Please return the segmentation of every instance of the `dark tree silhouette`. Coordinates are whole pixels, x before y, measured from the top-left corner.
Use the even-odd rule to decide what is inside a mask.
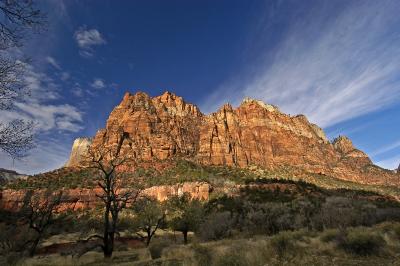
[[[102,146],[92,147],[89,150],[86,162],[90,168],[97,170],[98,185],[102,190],[102,194],[96,196],[104,203],[104,226],[103,235],[93,235],[88,238],[90,239],[97,238],[102,240],[103,244],[101,246],[105,258],[111,257],[113,252],[115,235],[118,234],[118,225],[119,213],[129,204],[133,204],[138,197],[140,190],[138,187],[133,190],[124,189],[123,177],[124,175],[122,171],[120,171],[126,164],[130,160],[122,156],[119,152],[123,139],[116,148]]]
[[[62,192],[56,192],[46,191],[44,194],[40,193],[34,194],[31,190],[25,195],[24,205],[19,212],[22,216],[22,220],[29,226],[29,228],[35,232],[34,236],[26,242],[24,246],[29,248],[29,256],[34,256],[38,245],[42,239],[45,235],[47,229],[62,217],[62,215],[55,216],[56,212],[62,202]]]
[[[0,12],[2,13],[2,17],[0,21],[0,49],[4,50],[9,48],[23,45],[23,41],[28,33],[32,31],[38,31],[43,29],[43,25],[45,21],[45,15],[40,11],[32,0],[0,0]]]
[[[19,101],[29,93],[23,81],[27,59],[18,58],[15,48],[21,47],[29,34],[33,32],[38,32],[45,24],[45,17],[41,11],[37,8],[33,1],[25,0],[0,0],[0,110],[8,110],[12,108],[15,101]],[[26,152],[33,147],[33,123],[31,122],[18,119],[19,120],[4,121],[0,122],[0,149],[13,158],[20,158],[26,155]]]

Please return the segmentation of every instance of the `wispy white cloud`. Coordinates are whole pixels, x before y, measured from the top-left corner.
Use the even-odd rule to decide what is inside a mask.
[[[392,170],[397,169],[400,165],[400,155],[396,155],[398,156],[394,156],[390,158],[389,158],[376,162],[376,164],[386,169],[388,169]]]
[[[395,149],[400,148],[400,140],[399,140],[382,147],[376,150],[371,153],[371,156],[375,156],[383,154],[387,152],[395,150]],[[400,164],[400,161],[399,162]]]
[[[15,170],[20,173],[27,174],[35,174],[48,171],[59,168],[64,165],[68,158],[70,151],[70,146],[63,141],[59,141],[48,138],[45,140],[39,140],[36,146],[29,156],[20,160],[13,161],[12,159],[3,153],[0,152],[0,164],[3,168]]]
[[[45,58],[47,63],[48,63],[55,68],[59,70],[61,70],[61,66],[59,64],[53,57],[49,56],[48,56]]]
[[[74,36],[75,40],[80,48],[81,48],[79,52],[81,56],[86,57],[92,57],[94,53],[94,51],[93,47],[95,46],[102,45],[106,44],[106,41],[100,32],[96,29],[88,29],[84,26],[78,29],[74,34]]]
[[[396,14],[400,8],[400,1],[361,1],[359,2],[349,2],[349,5],[335,16],[330,16],[331,9],[311,10],[308,17],[298,17],[293,19],[294,23],[283,34],[282,40],[275,48],[265,52],[262,64],[250,65],[236,78],[222,85],[202,106],[207,111],[212,111],[226,99],[236,105],[244,96],[248,96],[261,99],[269,103],[276,104],[284,111],[291,114],[303,113],[307,115],[310,120],[324,127],[384,108],[400,100],[400,82],[398,76],[400,65],[400,17]]]
[[[91,84],[91,88],[92,87],[96,89],[101,89],[107,86],[106,85],[106,84],[104,80],[99,78],[95,78]]]
[[[15,119],[20,119],[34,121],[36,125],[34,129],[38,132],[46,132],[52,129],[69,132],[76,132],[82,129],[82,112],[75,107],[69,104],[55,104],[54,101],[62,99],[59,92],[60,89],[53,79],[46,74],[35,69],[32,65],[26,64],[26,71],[23,77],[23,81],[27,88],[29,93],[23,100],[14,104],[15,108],[8,110],[0,110],[0,123],[5,123]]]
[[[58,85],[56,84],[54,80],[45,73],[37,70],[36,71],[35,67],[29,64],[25,64],[25,72],[23,78],[23,82],[30,93],[26,100],[30,102],[34,102],[36,103],[50,100],[54,100],[60,98],[59,89]]]
[[[76,132],[82,129],[80,122],[82,122],[82,115],[76,108],[72,106],[67,104],[61,105],[49,105],[30,103],[32,104],[17,103],[16,106],[22,111],[27,114],[37,123],[37,127],[41,130],[46,131],[53,129],[59,129],[57,130]]]

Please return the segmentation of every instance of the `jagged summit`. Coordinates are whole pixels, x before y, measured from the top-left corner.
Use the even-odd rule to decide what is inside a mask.
[[[250,98],[251,97],[245,97],[242,102],[240,106],[253,103],[257,104],[262,107],[271,112],[280,112],[278,107],[274,105],[264,103],[263,101]]]
[[[367,183],[398,182],[398,177],[394,180],[394,173],[374,166],[371,161],[365,153],[355,148],[348,138],[341,136],[330,142],[321,128],[314,124],[310,123],[304,115],[291,116],[283,113],[275,106],[266,104],[258,100],[246,98],[239,107],[234,108],[229,104],[225,104],[215,112],[205,116],[196,105],[185,102],[183,98],[167,91],[160,96],[152,97],[140,91],[134,94],[126,93],[121,102],[111,113],[104,129],[99,130],[91,143],[78,141],[74,146],[71,155],[74,159],[68,165],[79,164],[78,155],[82,147],[103,145],[112,146],[122,142],[121,154],[125,156],[139,158],[143,160],[160,160],[178,157],[187,157],[202,164],[223,165],[246,167],[253,165],[264,168],[294,167],[313,173],[324,174],[343,179]]]

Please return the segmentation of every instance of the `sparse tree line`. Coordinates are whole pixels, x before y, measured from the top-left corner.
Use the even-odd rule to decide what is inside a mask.
[[[81,232],[81,237],[74,250],[64,253],[80,256],[91,250],[102,251],[105,258],[111,257],[116,247],[115,243],[122,233],[141,240],[145,246],[151,246],[153,238],[164,231],[181,233],[178,242],[188,244],[194,236],[199,241],[213,241],[231,237],[237,235],[247,236],[256,235],[274,235],[280,232],[304,229],[315,231],[321,231],[326,229],[335,228],[345,232],[348,227],[359,226],[370,226],[385,221],[400,221],[400,208],[395,206],[380,206],[367,201],[355,200],[338,196],[331,196],[323,199],[309,198],[301,198],[284,201],[285,192],[259,192],[263,193],[275,193],[276,201],[264,201],[264,196],[253,198],[254,194],[250,198],[245,195],[241,197],[234,197],[224,196],[205,202],[190,198],[188,194],[170,197],[167,201],[159,202],[155,199],[140,195],[140,189],[134,189],[135,193],[130,193],[128,203],[126,191],[119,195],[104,193],[102,197],[111,199],[109,203],[105,199],[98,209],[81,212],[71,211],[58,211],[63,202],[62,193],[49,193],[39,198],[32,193],[28,193],[23,207],[11,217],[9,213],[0,224],[3,228],[0,244],[1,251],[3,255],[11,252],[33,256],[36,252],[42,240],[54,234],[61,234],[71,232]]]

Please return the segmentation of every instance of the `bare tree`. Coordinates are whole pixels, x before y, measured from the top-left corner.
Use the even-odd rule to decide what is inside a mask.
[[[105,258],[111,257],[113,252],[115,235],[118,234],[118,220],[120,212],[129,204],[133,204],[138,197],[140,190],[138,187],[134,190],[129,190],[124,188],[123,178],[124,174],[121,170],[129,160],[125,157],[121,156],[119,152],[123,139],[117,148],[109,148],[102,145],[97,147],[91,147],[88,152],[88,167],[97,170],[98,185],[102,190],[102,194],[96,196],[104,203],[104,226],[103,235],[92,235],[87,240],[95,238],[101,239],[103,244],[101,246]]]
[[[28,31],[37,31],[43,28],[43,25],[45,18],[44,14],[40,11],[32,0],[0,0],[0,10],[3,14],[0,23],[0,49],[4,50],[8,48],[18,46],[22,46],[22,42],[24,38]]]
[[[25,72],[26,63],[27,59],[15,59],[16,50],[11,49],[23,46],[24,41],[29,33],[42,29],[45,22],[45,17],[41,11],[37,8],[33,1],[27,0],[0,0],[0,98],[0,110],[8,110],[12,108],[14,102],[20,100],[29,93],[23,81],[23,76]],[[33,147],[33,123],[19,119],[6,122],[7,121],[0,122],[0,150],[6,153],[13,158],[19,158],[25,156],[27,151]]]
[[[152,238],[155,235],[156,231],[165,225],[166,213],[165,209],[156,199],[147,197],[141,197],[132,208],[135,213],[135,218],[133,224],[137,235],[143,239],[146,239],[146,246],[149,246]],[[140,231],[146,232],[144,237]]]
[[[32,121],[28,121],[28,122],[18,119],[5,124],[0,123],[0,148],[6,153],[13,158],[19,158],[24,157],[31,148],[34,147],[32,130],[34,125]]]
[[[24,246],[29,248],[29,255],[34,256],[38,245],[45,235],[46,232],[49,227],[60,219],[63,216],[60,214],[56,217],[56,213],[62,202],[62,191],[56,192],[47,191],[43,193],[37,193],[35,194],[31,191],[25,195],[24,205],[21,209],[22,218],[24,222],[28,225],[30,229],[34,231],[33,237],[26,242]]]

